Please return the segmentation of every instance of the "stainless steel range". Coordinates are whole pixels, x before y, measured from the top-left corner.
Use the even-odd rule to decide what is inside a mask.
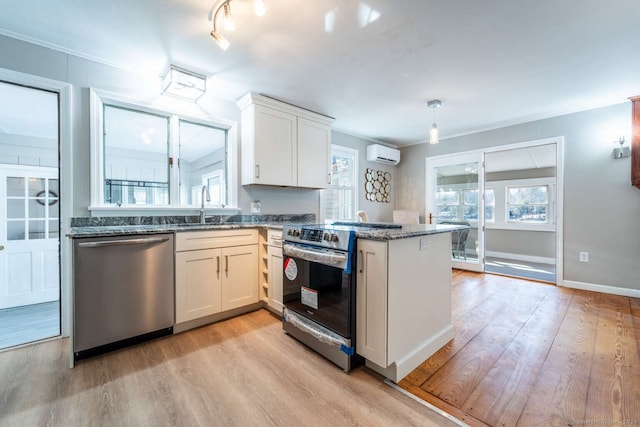
[[[332,225],[284,225],[283,230],[283,265],[284,269],[283,288],[283,329],[292,336],[315,350],[348,372],[360,358],[355,355],[356,275],[352,271],[356,262],[356,227],[374,228],[376,224],[356,223],[336,223]],[[386,224],[395,228],[400,226]]]

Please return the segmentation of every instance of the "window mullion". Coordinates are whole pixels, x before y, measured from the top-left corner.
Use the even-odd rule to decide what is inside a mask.
[[[168,132],[168,151],[169,155],[173,160],[172,164],[169,168],[169,182],[170,206],[175,207],[179,206],[180,186],[179,176],[180,172],[179,143],[179,119],[177,115],[174,114],[170,116],[168,124],[169,127]],[[169,164],[169,159],[167,159],[167,160]]]

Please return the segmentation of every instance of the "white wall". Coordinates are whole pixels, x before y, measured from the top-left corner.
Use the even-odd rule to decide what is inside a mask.
[[[57,140],[37,137],[0,133],[0,163],[7,164],[52,167],[58,167],[58,149]]]
[[[613,159],[611,155],[614,146],[613,142],[623,135],[629,142],[631,133],[631,103],[626,103],[444,140],[434,147],[427,144],[407,147],[402,150],[403,160],[398,169],[399,192],[398,197],[398,208],[418,209],[423,216],[425,212],[425,157],[552,137],[565,136],[564,192],[564,280],[629,289],[640,290],[640,265],[638,258],[640,249],[640,191],[630,185],[630,159]],[[579,263],[579,251],[590,252],[590,263]]]
[[[334,131],[332,134],[332,143],[350,148],[359,150],[358,193],[358,209],[366,212],[370,222],[391,222],[393,219],[393,212],[396,201],[397,188],[396,181],[397,167],[375,162],[368,162],[366,159],[366,146],[377,143],[350,135]],[[390,203],[373,202],[365,199],[365,183],[366,181],[365,172],[367,168],[388,172],[392,175],[391,182],[391,199]]]

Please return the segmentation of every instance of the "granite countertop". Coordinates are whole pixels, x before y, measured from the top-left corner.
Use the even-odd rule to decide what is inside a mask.
[[[67,236],[73,238],[96,237],[117,235],[150,234],[167,233],[193,231],[208,230],[223,230],[249,228],[258,228],[258,227],[282,230],[283,224],[279,223],[238,223],[216,224],[201,224],[192,223],[188,224],[163,224],[141,225],[92,226],[82,227],[72,227]]]
[[[96,237],[122,235],[169,233],[187,231],[212,230],[223,230],[249,228],[265,228],[281,230],[284,224],[291,223],[297,223],[302,224],[315,222],[315,214],[298,214],[294,215],[246,215],[224,216],[208,216],[205,224],[199,224],[197,216],[185,217],[172,216],[158,217],[80,217],[72,219],[70,231],[66,235],[72,238]]]
[[[152,234],[210,230],[224,230],[250,228],[264,228],[282,230],[284,224],[314,224],[312,217],[296,217],[278,218],[266,216],[258,218],[254,217],[249,221],[234,222],[230,221],[222,222],[216,221],[203,224],[194,222],[158,223],[132,223],[127,220],[83,220],[73,224],[67,236],[73,238],[81,238],[141,234]],[[469,227],[460,225],[418,224],[416,225],[404,225],[400,228],[394,229],[370,229],[364,228],[356,230],[356,238],[376,240],[393,240],[449,232]]]
[[[358,238],[376,240],[394,240],[434,234],[444,233],[470,228],[463,225],[418,224],[417,224],[415,225],[403,225],[402,228],[394,229],[364,229],[356,231],[356,237]]]

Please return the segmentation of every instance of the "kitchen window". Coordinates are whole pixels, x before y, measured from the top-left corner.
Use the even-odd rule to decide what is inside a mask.
[[[232,185],[235,181],[233,163],[236,151],[236,124],[228,121],[206,117],[197,113],[191,114],[177,113],[168,108],[131,103],[92,88],[91,96],[92,152],[92,210],[176,210],[192,210],[199,209],[206,185],[210,198],[203,201],[206,207],[218,209],[236,205],[236,193]]]
[[[355,216],[357,208],[357,181],[358,155],[357,150],[350,149],[342,146],[332,145],[331,162],[331,183],[329,188],[321,191],[321,199],[322,211],[325,221],[330,220],[355,220]]]

